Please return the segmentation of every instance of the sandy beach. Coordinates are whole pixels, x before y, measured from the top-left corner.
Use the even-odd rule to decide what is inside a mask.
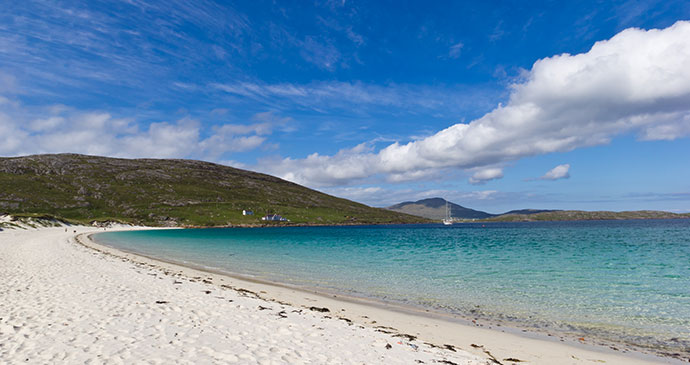
[[[620,364],[681,363],[677,360],[638,353],[624,353],[585,343],[562,342],[478,325],[471,325],[393,307],[361,302],[201,271],[121,252],[95,244],[87,236],[97,230],[91,227],[12,229],[0,232],[0,363],[272,363],[355,364],[392,363],[497,364],[527,363],[534,364]]]

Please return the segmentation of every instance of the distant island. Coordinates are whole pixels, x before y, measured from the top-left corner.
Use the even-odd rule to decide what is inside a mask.
[[[0,159],[0,213],[21,217],[52,217],[74,223],[99,225],[111,222],[155,226],[178,226],[191,227],[285,225],[422,223],[430,221],[426,218],[369,206],[329,195],[268,175],[201,161],[173,159],[123,159],[71,154],[51,154]]]
[[[552,210],[538,209],[527,209],[513,210],[499,214],[493,214],[468,208],[448,201],[449,209],[452,217],[457,221],[509,222],[548,221],[598,220],[654,219],[667,219],[690,218],[690,213],[681,214],[661,211],[648,210],[615,212],[609,211]],[[446,200],[438,197],[414,201],[410,201],[397,204],[386,208],[393,211],[422,217],[434,220],[442,220],[446,214]]]

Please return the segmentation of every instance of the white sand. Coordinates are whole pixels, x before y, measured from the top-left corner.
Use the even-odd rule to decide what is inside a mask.
[[[89,227],[75,228],[43,228],[36,230],[6,230],[0,233],[0,363],[172,363],[307,363],[406,364],[423,363],[492,364],[485,350],[504,364],[513,364],[508,358],[516,358],[529,363],[552,364],[632,364],[674,362],[670,359],[632,356],[585,345],[577,346],[464,325],[441,319],[343,300],[283,287],[252,282],[197,271],[103,248],[81,237],[82,241],[101,252],[75,243],[73,229],[82,232],[95,231]],[[452,344],[456,351],[428,346],[425,342],[441,345]],[[330,312],[322,313],[308,310],[310,306],[330,308]],[[393,336],[401,332],[420,337],[415,340]],[[254,294],[234,290],[229,287],[250,290],[265,299],[254,298]]]
[[[357,364],[388,363],[414,364],[417,359],[431,364],[438,360],[447,360],[464,364],[486,363],[467,353],[431,348],[420,343],[417,351],[406,341],[340,320],[324,318],[324,314],[303,309],[301,313],[295,312],[298,308],[243,296],[233,290],[162,274],[159,270],[141,266],[105,255],[68,241],[74,233],[65,233],[63,228],[46,228],[38,230],[15,230],[0,232],[0,363],[71,363],[94,362],[129,363],[142,361],[152,363],[270,363]]]

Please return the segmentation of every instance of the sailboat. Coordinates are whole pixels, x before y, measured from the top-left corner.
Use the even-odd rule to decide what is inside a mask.
[[[452,225],[454,222],[451,216],[451,212],[450,208],[449,203],[450,202],[446,201],[446,218],[442,219],[444,220],[442,221],[444,225]]]

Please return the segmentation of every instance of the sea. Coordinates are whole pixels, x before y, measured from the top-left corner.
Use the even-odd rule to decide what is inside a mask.
[[[593,339],[606,343],[669,353],[690,354],[690,220],[658,220],[488,223],[401,225],[291,227],[151,230],[97,233],[93,238],[96,242],[128,252],[248,278],[424,310],[454,317],[556,336]]]

